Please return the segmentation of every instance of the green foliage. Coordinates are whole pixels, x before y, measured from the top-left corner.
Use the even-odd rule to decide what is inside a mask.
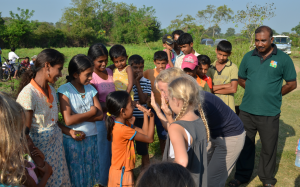
[[[274,3],[270,3],[269,5],[267,2],[265,6],[256,5],[250,6],[251,5],[247,3],[246,10],[241,10],[237,11],[237,13],[234,18],[236,23],[241,23],[244,25],[244,29],[242,33],[248,37],[250,41],[249,49],[253,48],[254,37],[255,37],[254,32],[256,28],[263,24],[264,20],[269,19],[275,16],[274,9],[275,11]]]
[[[300,34],[300,21],[299,24],[290,30],[295,31],[299,36]]]
[[[228,28],[225,34],[226,37],[230,37],[235,35],[235,29],[233,28]]]

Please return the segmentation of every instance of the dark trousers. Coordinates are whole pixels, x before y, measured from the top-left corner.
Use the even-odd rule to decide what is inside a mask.
[[[0,62],[0,82],[2,78],[2,73],[3,75],[2,70],[2,62]],[[1,59],[1,55],[0,57]]]
[[[235,178],[241,182],[245,183],[249,182],[254,169],[255,153],[255,137],[257,132],[259,133],[262,146],[260,154],[260,157],[258,169],[258,175],[263,184],[270,184],[275,185],[277,181],[274,177],[274,175],[276,164],[277,145],[278,141],[279,125],[279,120],[280,114],[273,116],[261,116],[253,115],[241,110],[239,116],[243,123],[246,133],[246,138],[244,146],[242,151],[237,161],[236,165],[236,169]]]

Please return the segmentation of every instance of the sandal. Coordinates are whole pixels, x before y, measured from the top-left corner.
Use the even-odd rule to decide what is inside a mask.
[[[232,180],[228,183],[228,186],[233,187],[237,187],[241,185],[242,184],[244,183],[241,183],[239,180],[235,179],[234,179]]]

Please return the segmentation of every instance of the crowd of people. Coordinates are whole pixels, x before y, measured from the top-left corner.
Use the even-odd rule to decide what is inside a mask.
[[[113,187],[119,186],[158,187],[176,186],[181,187],[224,187],[228,177],[236,165],[235,177],[227,185],[234,187],[249,182],[254,168],[255,148],[255,134],[259,132],[262,144],[258,171],[258,175],[264,186],[275,186],[276,182],[274,175],[276,164],[276,156],[278,137],[280,109],[282,96],[296,88],[296,72],[291,58],[273,45],[272,29],[266,26],[262,26],[255,30],[255,49],[245,54],[239,68],[229,60],[233,45],[228,41],[221,41],[216,48],[217,60],[213,63],[207,55],[197,53],[193,47],[193,39],[191,35],[180,30],[164,35],[162,39],[164,50],[155,52],[153,60],[155,68],[144,71],[144,59],[138,54],[129,57],[123,45],[114,45],[109,50],[101,43],[94,44],[89,49],[87,55],[81,54],[76,55],[69,61],[67,81],[56,90],[51,86],[61,77],[65,59],[63,54],[53,49],[45,49],[35,57],[34,66],[26,70],[21,79],[16,101],[6,94],[0,91],[0,169],[0,186],[43,186],[56,187],[64,186],[85,187],[94,185]],[[148,145],[153,142],[155,132],[157,133],[163,162],[150,164]],[[237,112],[234,99],[238,84],[246,90],[242,102]],[[136,181],[132,170],[135,168],[136,154],[141,155],[141,173]],[[59,121],[58,112],[62,114],[64,123]],[[114,65],[107,66],[109,57]],[[286,83],[282,87],[283,79]]]

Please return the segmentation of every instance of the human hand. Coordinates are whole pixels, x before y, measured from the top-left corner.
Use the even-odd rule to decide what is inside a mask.
[[[92,112],[92,116],[96,115],[98,110],[95,106],[91,106],[90,109],[91,114]]]
[[[136,118],[133,116],[131,118],[127,120],[130,124],[134,124]]]
[[[172,51],[173,49],[171,45],[166,45],[166,50],[167,48],[168,52]]]
[[[37,147],[33,147],[34,150],[31,152],[32,157],[33,156],[38,156],[42,158],[42,160],[45,160],[45,156],[44,155]]]
[[[143,72],[139,72],[138,74],[137,72],[136,78],[135,76],[136,81],[140,81],[140,80],[143,76]]]
[[[51,166],[46,162],[45,161],[44,167],[42,167],[36,166],[37,169],[41,172],[43,176],[46,175],[50,177],[52,175],[53,171]]]
[[[146,114],[150,117],[153,117],[154,115],[151,111],[151,109],[148,109],[143,106],[139,104],[137,104],[136,107],[145,114]]]
[[[70,132],[71,137],[77,141],[81,141],[86,138],[84,137],[86,136],[84,132],[80,131],[75,131],[71,129]]]
[[[161,104],[162,104],[161,108],[163,111],[165,115],[170,115],[171,117],[172,113],[172,112],[166,102],[165,98],[162,96],[161,99]]]
[[[161,113],[161,111],[159,107],[159,106],[155,101],[154,93],[151,91],[151,105],[155,112],[157,113]]]

